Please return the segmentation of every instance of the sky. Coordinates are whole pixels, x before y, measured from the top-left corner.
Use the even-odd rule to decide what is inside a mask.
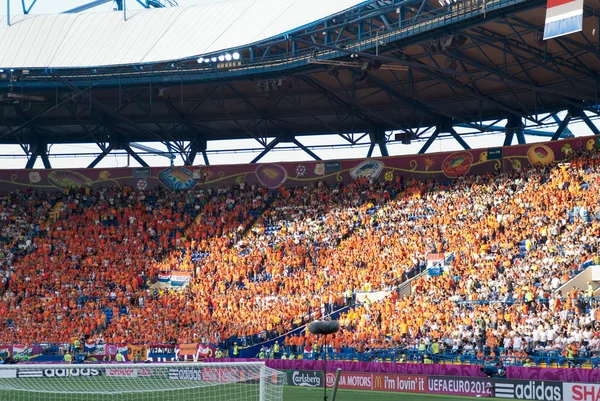
[[[369,145],[366,138],[364,143],[357,146],[338,149],[323,146],[348,143],[338,136],[323,136],[298,138],[305,145],[318,147],[311,150],[324,160],[355,158],[366,158]],[[209,159],[211,164],[228,164],[249,163],[258,153],[234,151],[238,149],[261,147],[256,141],[248,139],[231,141],[208,142]],[[59,13],[87,3],[87,0],[37,0],[30,14],[46,14]],[[0,149],[0,169],[23,169],[27,160],[20,146],[2,145]],[[259,162],[304,161],[313,159],[302,150],[276,150],[290,144],[285,144],[277,147]],[[50,161],[53,168],[85,168],[94,160],[95,156],[59,157],[51,157]],[[484,148],[502,146],[505,134],[471,136],[464,138],[471,148]],[[85,153],[100,153],[99,148],[95,145],[51,145],[50,154]],[[410,146],[394,142],[387,143],[390,156],[416,154],[423,145],[422,141],[414,141]],[[138,167],[138,163],[127,156],[110,154],[97,166],[102,168],[131,166]],[[435,141],[429,149],[428,153],[459,150],[463,148],[453,139],[440,139]],[[143,155],[143,159],[151,166],[168,166],[171,162],[167,158],[160,156]],[[569,124],[569,128],[575,136],[583,136],[592,134],[588,127],[582,123]],[[180,6],[196,5],[219,2],[219,0],[177,0]],[[11,2],[11,15],[22,14],[21,0],[6,0]],[[87,11],[88,12],[111,12],[114,4],[109,3]],[[125,0],[128,10],[142,8],[135,0]],[[525,136],[528,143],[541,142],[549,139],[535,136]],[[167,147],[159,143],[145,143],[143,144],[165,152]],[[173,165],[183,165],[183,160],[178,156]],[[38,160],[34,168],[43,168],[42,161]],[[201,155],[196,158],[196,163],[203,163]],[[381,156],[377,148],[372,156]],[[506,121],[495,124],[501,126],[506,125]],[[25,0],[27,6],[34,0]],[[556,128],[548,128],[543,131],[552,131]],[[456,129],[459,133],[466,130]],[[6,9],[2,12],[6,14]]]

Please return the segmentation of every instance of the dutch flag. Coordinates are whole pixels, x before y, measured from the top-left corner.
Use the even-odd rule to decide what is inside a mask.
[[[171,272],[163,271],[158,274],[158,281],[164,283],[168,283],[171,279],[172,275]]]
[[[92,352],[96,350],[96,342],[94,341],[87,341],[84,345],[84,350],[87,352]]]
[[[580,31],[582,30],[583,20],[583,10],[584,0],[548,0],[547,5],[547,9],[544,33],[544,40],[561,36]]]

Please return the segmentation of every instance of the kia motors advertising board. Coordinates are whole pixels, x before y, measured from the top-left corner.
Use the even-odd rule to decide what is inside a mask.
[[[290,385],[304,387],[322,387],[322,381],[323,373],[319,371],[287,371],[287,384]]]
[[[338,387],[344,389],[367,390],[373,390],[373,374],[368,373],[341,372]],[[327,381],[327,387],[333,387],[335,382],[335,378],[336,374],[331,372],[327,374],[326,383]]]
[[[137,378],[138,376],[138,370],[134,368],[108,368],[105,370],[106,376],[113,377],[133,378]]]
[[[494,385],[492,379],[482,378],[456,377],[430,376],[427,381],[428,393],[468,396],[485,397],[493,397],[494,393]]]
[[[600,384],[584,383],[564,383],[564,401],[596,401],[600,400]]]
[[[559,382],[530,380],[529,381],[513,380],[496,380],[494,383],[495,397],[500,398],[546,401],[563,401],[563,383]]]
[[[373,390],[397,392],[401,392],[422,393],[427,392],[427,377],[423,376],[388,374],[373,374]]]
[[[240,369],[233,368],[227,367],[206,367],[202,369],[202,381],[209,383],[224,383],[237,382],[240,378]]]

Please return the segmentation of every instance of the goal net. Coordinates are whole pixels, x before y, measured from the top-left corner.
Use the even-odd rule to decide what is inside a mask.
[[[285,374],[270,368],[259,362],[213,363],[107,364],[92,364],[0,365],[0,401],[188,401],[217,401],[222,400],[281,401],[283,397],[283,387],[285,383]]]

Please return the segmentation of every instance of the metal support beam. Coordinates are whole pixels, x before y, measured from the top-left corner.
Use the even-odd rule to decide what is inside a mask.
[[[120,120],[129,125],[136,130],[142,132],[146,132],[156,137],[157,141],[163,142],[164,144],[163,138],[151,131],[146,128],[139,125],[130,119],[123,116],[106,105],[100,101],[96,99],[91,96],[91,92],[86,90],[81,90],[74,85],[55,73],[53,76],[57,81],[61,83],[73,92],[86,98],[89,100],[90,104],[94,104],[98,106],[97,109],[104,110],[108,115],[112,117],[116,120]]]
[[[33,0],[31,4],[30,4],[28,8],[25,3],[25,0],[21,0],[22,4],[23,12],[23,14],[28,15],[31,11],[34,5],[36,4],[37,0]],[[8,0],[6,1],[11,1],[9,0]]]
[[[514,129],[507,129],[505,133],[505,137],[504,141],[503,146],[511,146],[514,136]]]
[[[322,160],[322,159],[295,138],[292,141],[292,142],[315,160],[319,161]]]
[[[600,135],[600,131],[596,126],[585,113],[584,111],[580,111],[580,115],[579,115],[585,123],[595,135]]]
[[[250,163],[250,164],[254,164],[258,162],[261,159],[277,145],[281,141],[280,137],[277,137],[268,144],[262,152],[253,159]]]
[[[185,159],[184,161],[184,165],[193,165],[195,160],[195,158],[198,152],[198,147],[195,141],[193,142],[192,142],[190,146],[190,150],[188,155]]]
[[[375,147],[376,145],[376,144],[372,142],[369,147],[369,149],[367,153],[367,158],[371,158]]]
[[[389,153],[387,147],[387,139],[385,134],[385,130],[382,126],[377,126],[372,133],[369,134],[370,136],[372,146],[370,148],[370,152],[372,155],[372,149],[375,145],[379,146],[380,152],[383,157],[388,157]]]
[[[107,3],[110,3],[114,0],[96,0],[91,2],[74,8],[63,12],[64,13],[77,13],[88,10]]]
[[[523,130],[521,129],[517,130],[516,131],[516,132],[518,144],[526,144],[526,141]]]
[[[552,113],[552,117],[555,122],[560,124],[561,121],[557,114],[558,113]],[[571,131],[567,126],[564,131],[564,134],[568,134],[564,137],[573,137],[573,135]],[[574,113],[574,115],[578,114],[580,113]],[[577,111],[579,111],[578,109]]]
[[[129,143],[122,148],[133,158],[143,167],[149,167],[149,166],[138,154],[133,151],[129,145]]]
[[[39,156],[41,158],[44,166],[44,168],[51,169],[51,164],[48,157],[47,150],[47,144],[41,141],[36,143],[31,144],[32,153],[27,162],[25,168],[28,169],[32,169]]]
[[[504,146],[511,146],[515,133],[519,144],[524,144],[526,143],[524,135],[524,126],[522,118],[516,115],[510,114],[507,119],[506,132]]]
[[[440,133],[441,132],[439,127],[436,127],[435,131],[432,134],[428,139],[421,149],[419,150],[418,154],[422,154],[426,153],[426,152],[433,143]]]
[[[95,160],[90,163],[87,168],[93,168],[109,154],[114,148],[115,147],[113,143],[110,143],[102,152],[102,153],[97,156]]]
[[[204,161],[206,166],[209,166],[210,164],[208,157],[207,152],[206,150],[203,150],[202,153]]]
[[[469,150],[471,149],[469,145],[466,142],[455,130],[452,126],[451,126],[446,129],[465,150]]]
[[[559,139],[568,125],[572,118],[572,115],[571,111],[569,111],[562,122],[559,125],[556,132],[554,134],[551,139],[553,141]]]
[[[38,156],[37,151],[35,149],[29,158],[26,164],[25,169],[32,169],[34,166]]]
[[[198,138],[198,139],[192,141],[189,146],[189,152],[187,156],[188,157],[184,157],[184,165],[193,165],[198,152],[202,152],[205,157],[205,162],[207,161],[207,157],[205,156],[207,148],[207,140],[203,139]],[[209,163],[204,163],[207,165]]]
[[[38,153],[43,162],[44,168],[49,169],[53,168],[52,167],[48,157],[47,149],[47,145],[45,143],[40,145],[42,146],[41,150],[38,150]]]
[[[176,158],[172,151],[165,152],[158,149],[152,148],[141,144],[135,143],[130,143],[130,147],[134,149],[141,150],[147,152],[152,153],[158,156],[166,157],[172,161]]]

